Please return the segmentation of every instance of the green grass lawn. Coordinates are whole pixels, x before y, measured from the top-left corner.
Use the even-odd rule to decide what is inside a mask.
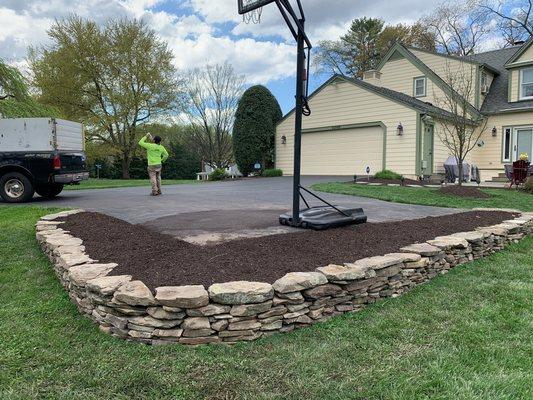
[[[80,315],[57,280],[47,259],[41,252],[34,237],[34,222],[52,209],[7,206],[0,208],[0,384],[0,399],[296,399],[455,399],[533,399],[532,337],[533,305],[533,238],[528,238],[510,249],[485,260],[458,267],[399,298],[386,300],[361,312],[342,316],[306,329],[234,346],[207,346],[194,348],[177,345],[156,347],[122,341],[101,333],[95,325]]]
[[[128,180],[112,179],[96,179],[92,178],[88,180],[80,182],[80,185],[69,185],[65,186],[65,190],[73,190],[98,189],[128,187],[146,186],[150,186],[150,181],[147,179],[132,179]],[[199,183],[202,181],[192,180],[170,180],[162,180],[162,185],[171,185],[184,184]]]
[[[493,189],[481,188],[483,192],[487,193],[492,197],[484,199],[466,198],[441,194],[438,192],[438,188],[425,188],[378,186],[368,186],[364,184],[359,184],[335,182],[323,183],[312,185],[313,189],[325,192],[351,195],[369,197],[392,202],[458,208],[494,207],[501,208],[509,208],[518,209],[524,211],[533,211],[533,195],[522,191],[502,189]]]

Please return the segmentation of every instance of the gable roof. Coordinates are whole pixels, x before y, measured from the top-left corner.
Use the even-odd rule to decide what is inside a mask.
[[[533,100],[529,100],[516,102],[508,102],[509,82],[510,71],[506,67],[509,60],[517,58],[516,54],[523,51],[525,44],[521,46],[516,46],[472,55],[469,57],[480,62],[490,62],[499,72],[492,82],[488,93],[484,101],[480,111],[484,114],[493,114],[506,112],[510,112],[533,108]]]
[[[452,113],[406,94],[382,87],[377,86],[361,80],[337,74],[334,75],[318,88],[309,96],[308,100],[314,97],[326,87],[331,84],[337,81],[347,82],[395,102],[399,103],[421,113],[429,115],[438,118],[448,120],[455,116]],[[294,112],[294,108],[289,112],[279,121],[278,125],[289,117]],[[474,120],[469,122],[475,124]]]
[[[521,47],[508,59],[504,65],[506,67],[508,67],[520,58],[520,57],[533,43],[533,38],[529,38],[526,42],[519,46]]]
[[[378,72],[392,56],[395,52],[399,52],[430,79],[430,80],[442,90],[450,94],[455,98],[463,100],[463,97],[452,88],[445,81],[408,49],[398,41],[389,51],[378,66],[377,68]],[[467,111],[475,118],[480,118],[481,114],[474,106],[467,102]],[[462,60],[468,62],[472,62],[468,60]]]
[[[418,51],[429,54],[437,56],[444,58],[455,60],[457,61],[470,63],[484,68],[485,69],[490,71],[494,74],[499,74],[500,71],[495,67],[486,62],[481,62],[477,60],[473,59],[469,57],[464,57],[458,56],[439,53],[419,48],[411,46],[406,46],[407,49],[412,50]]]

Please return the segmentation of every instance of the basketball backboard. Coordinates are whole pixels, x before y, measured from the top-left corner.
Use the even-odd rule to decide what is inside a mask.
[[[238,10],[239,14],[245,14],[256,9],[264,6],[275,1],[276,0],[238,0]]]

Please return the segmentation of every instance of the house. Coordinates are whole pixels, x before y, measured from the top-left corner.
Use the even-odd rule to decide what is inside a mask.
[[[448,56],[397,44],[393,46],[376,69],[365,73],[362,80],[336,75],[319,87],[308,99],[313,114],[303,119],[301,173],[305,175],[363,175],[368,165],[373,173],[386,168],[412,178],[444,173],[443,163],[450,153],[441,140],[443,129],[453,116],[447,107],[437,107],[449,93],[459,94],[447,83],[451,72],[468,70],[471,74],[474,87],[465,107],[472,123],[477,125],[482,134],[474,149],[467,157],[467,161],[479,167],[482,180],[491,180],[504,172],[504,164],[514,161],[522,153],[533,154],[533,39],[521,45],[465,57]],[[293,167],[294,114],[292,110],[278,124],[276,134],[276,166],[291,176]]]

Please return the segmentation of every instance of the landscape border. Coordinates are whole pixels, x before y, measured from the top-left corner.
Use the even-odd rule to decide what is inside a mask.
[[[201,285],[193,285],[155,288],[155,294],[141,281],[134,281],[130,275],[108,276],[117,263],[100,264],[85,252],[82,240],[71,235],[59,227],[63,222],[57,219],[85,211],[81,210],[65,211],[44,216],[36,224],[36,237],[41,247],[52,263],[57,276],[79,311],[97,324],[102,331],[120,338],[154,345],[180,343],[190,345],[213,343],[233,343],[253,340],[280,332],[287,332],[316,323],[347,312],[355,312],[382,298],[396,297],[440,274],[444,274],[454,267],[502,250],[507,245],[533,233],[533,214],[516,210],[479,208],[472,211],[507,211],[520,214],[519,217],[495,225],[435,238],[426,242],[403,247],[400,252],[366,258],[340,265],[329,265],[318,268],[313,272],[291,272],[272,283],[241,281],[213,284],[207,289]]]

